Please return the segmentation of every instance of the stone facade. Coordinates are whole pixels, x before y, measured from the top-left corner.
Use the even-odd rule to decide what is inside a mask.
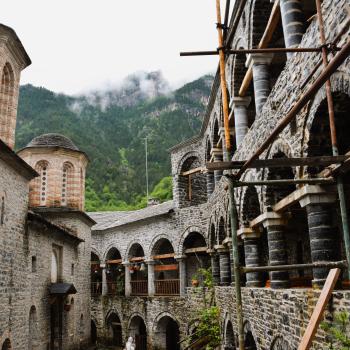
[[[47,144],[36,149],[28,148],[21,152],[27,163],[13,151],[20,71],[31,62],[14,31],[6,26],[0,25],[0,70],[2,78],[0,88],[0,258],[1,262],[0,289],[0,346],[2,350],[41,350],[86,349],[90,342],[90,274],[91,226],[96,223],[83,212],[85,167],[87,162],[86,156],[78,150],[65,148],[60,145]],[[44,203],[38,203],[33,193],[38,175],[41,181],[40,185],[49,184],[47,197],[48,201]],[[35,165],[37,158],[53,165],[45,174],[39,174],[30,165]],[[73,166],[74,172],[66,172],[67,182],[63,181],[66,161]],[[62,193],[67,193],[67,199],[63,204]],[[55,200],[57,191],[61,194],[60,201]]]
[[[320,73],[321,65],[313,78],[307,78],[320,59],[320,53],[295,53],[286,55],[230,55],[226,61],[228,90],[231,101],[230,121],[233,150],[229,152],[225,149],[219,73],[215,77],[200,135],[171,148],[171,167],[173,179],[173,203],[150,207],[134,213],[98,213],[92,214],[98,225],[93,228],[92,244],[94,273],[100,278],[95,279],[92,315],[99,340],[113,342],[113,334],[119,333],[118,345],[124,344],[128,336],[135,333],[132,318],[138,316],[146,327],[138,333],[147,338],[148,349],[172,349],[165,338],[158,342],[158,315],[165,314],[179,324],[177,331],[180,338],[191,334],[191,321],[197,307],[190,286],[191,279],[198,267],[211,265],[216,288],[216,299],[221,311],[222,325],[222,349],[237,349],[237,327],[234,288],[229,285],[233,282],[228,191],[222,171],[205,171],[205,162],[228,160],[246,160],[252,155]],[[241,265],[254,266],[296,264],[345,259],[345,253],[337,195],[332,186],[293,186],[282,187],[272,186],[240,187],[235,190],[235,199],[239,220],[239,257]],[[246,348],[264,350],[297,348],[327,274],[327,269],[310,269],[267,273],[249,273],[242,280]],[[260,157],[261,159],[332,155],[325,91],[322,87],[295,119]],[[281,18],[274,32],[270,47],[298,46],[313,47],[319,44],[319,33],[315,6],[307,1],[287,1],[280,1]],[[274,3],[268,0],[248,0],[230,44],[233,49],[258,47]],[[332,76],[331,80],[340,155],[350,151],[348,132],[350,125],[346,113],[350,105],[349,57]],[[289,167],[283,168],[248,169],[242,177],[245,181],[287,179],[311,177],[322,171],[322,167]],[[332,41],[342,29],[348,18],[345,0],[323,0],[322,7],[328,43]],[[326,314],[328,320],[336,312],[350,308],[347,275],[344,269]],[[172,260],[163,263],[176,266],[176,275],[157,275],[164,253],[171,253]],[[157,294],[157,287],[173,279],[178,281],[177,296],[169,295],[167,288]],[[325,349],[325,334],[319,329],[312,349]],[[113,272],[124,282],[124,290],[113,291]],[[241,85],[249,69],[252,74],[252,82],[242,93]],[[349,30],[340,39],[337,45],[342,47],[348,38]],[[168,249],[157,251],[166,240]],[[165,205],[172,210],[158,214]],[[117,322],[112,323],[111,313],[115,313]],[[139,283],[145,289],[132,290]],[[346,176],[346,194],[350,190]],[[141,269],[145,272],[143,276],[137,271]],[[118,322],[118,331],[112,326]]]

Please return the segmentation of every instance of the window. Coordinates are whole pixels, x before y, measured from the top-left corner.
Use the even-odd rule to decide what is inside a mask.
[[[71,276],[75,276],[74,275],[75,266],[73,262],[71,265]]]
[[[4,223],[5,207],[5,198],[6,197],[2,196],[1,199],[0,220],[0,225],[3,225]]]
[[[37,181],[37,190],[36,190],[38,197],[37,196],[38,200],[40,206],[44,206],[46,205],[48,189],[48,163],[45,161],[42,161],[38,162],[35,168],[36,170],[39,174],[40,175]]]
[[[67,206],[69,199],[72,194],[72,178],[73,168],[72,164],[68,163],[64,163],[62,173],[62,184],[61,199],[61,203],[63,206]]]
[[[37,271],[37,261],[36,256],[32,256],[32,273],[36,273]]]
[[[62,247],[54,245],[53,245],[51,257],[51,283],[57,283],[60,281],[62,272]]]

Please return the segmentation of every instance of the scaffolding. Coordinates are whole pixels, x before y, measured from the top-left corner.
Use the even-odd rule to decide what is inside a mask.
[[[349,278],[350,280],[350,252],[349,221],[345,197],[344,184],[341,171],[331,171],[319,174],[319,178],[307,178],[253,181],[241,181],[241,177],[247,169],[300,166],[333,165],[336,169],[347,168],[350,155],[339,155],[335,121],[334,105],[332,95],[330,78],[350,55],[350,39],[341,47],[336,46],[350,28],[350,18],[348,18],[344,25],[332,42],[327,44],[321,5],[321,0],[315,0],[320,40],[319,47],[303,48],[267,48],[280,20],[280,7],[279,0],[275,0],[266,28],[256,49],[243,49],[233,50],[229,46],[236,31],[245,7],[247,0],[238,0],[231,22],[231,27],[227,27],[230,4],[229,0],[226,1],[225,20],[221,24],[220,0],[216,0],[217,19],[218,19],[217,27],[219,38],[219,47],[214,51],[203,51],[181,52],[180,56],[193,56],[220,55],[220,73],[226,147],[227,151],[231,150],[228,112],[228,99],[225,68],[226,58],[230,55],[253,53],[280,53],[298,52],[305,53],[316,52],[320,53],[322,57],[300,87],[304,89],[323,64],[323,70],[305,92],[301,94],[293,106],[249,159],[241,161],[210,162],[206,164],[206,171],[223,170],[227,171],[224,177],[229,194],[234,278],[239,347],[240,350],[244,350],[243,312],[241,286],[241,274],[264,271],[285,271],[295,269],[302,269],[324,267],[331,269],[337,269],[338,273],[333,271],[334,279],[338,278],[340,269],[348,269]],[[239,262],[237,233],[238,229],[238,218],[234,192],[236,188],[244,186],[284,186],[290,184],[329,184],[336,183],[340,207],[342,227],[346,256],[346,260],[320,263],[271,266],[248,267],[241,267]],[[258,159],[261,154],[274,142],[279,134],[296,118],[299,113],[324,85],[325,87],[328,110],[332,151],[332,156],[292,158]],[[320,321],[320,315],[312,321],[312,330],[308,330],[308,339],[301,342],[299,350],[309,349]],[[253,77],[251,66],[246,73],[237,96],[244,97]],[[334,280],[328,283],[330,289],[323,301],[324,305],[320,310],[321,314],[335,284]],[[331,52],[333,57],[328,61],[328,56]],[[204,171],[198,168],[194,171]]]

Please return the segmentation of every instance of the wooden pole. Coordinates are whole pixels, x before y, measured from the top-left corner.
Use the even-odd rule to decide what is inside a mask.
[[[223,47],[224,43],[223,38],[222,24],[221,19],[221,15],[220,0],[216,0],[217,22],[218,37],[219,45],[220,51],[219,49],[220,67],[220,73],[221,83],[222,97],[223,111],[224,123],[225,139],[225,143],[227,151],[231,150],[230,134],[229,123],[229,104],[228,100],[227,89],[225,69],[225,55]]]

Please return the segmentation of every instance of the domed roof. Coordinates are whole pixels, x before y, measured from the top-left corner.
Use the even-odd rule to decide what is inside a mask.
[[[49,134],[44,134],[34,138],[26,147],[27,148],[40,147],[59,147],[69,149],[76,151],[79,151],[78,147],[68,138],[60,134],[52,133],[47,133]]]

